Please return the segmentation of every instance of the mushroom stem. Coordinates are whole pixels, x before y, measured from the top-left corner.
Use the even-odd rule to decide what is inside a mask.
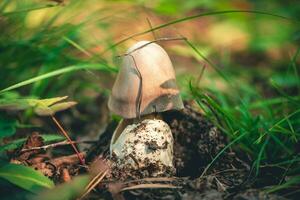
[[[131,124],[135,124],[139,123],[144,120],[147,119],[161,119],[162,121],[162,117],[161,114],[157,113],[153,113],[146,115],[139,117],[141,118],[127,119],[122,119],[119,123],[116,129],[113,134],[111,141],[110,147],[114,144],[121,134],[126,127]]]

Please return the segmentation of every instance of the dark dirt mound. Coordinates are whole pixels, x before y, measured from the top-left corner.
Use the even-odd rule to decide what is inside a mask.
[[[216,155],[220,151],[225,147],[226,143],[225,137],[211,124],[198,113],[193,110],[190,105],[186,105],[184,110],[180,111],[173,111],[164,113],[164,120],[170,125],[174,138],[175,142],[174,147],[174,152],[175,164],[177,171],[177,176],[181,177],[188,176],[192,178],[198,177],[207,165]],[[227,162],[228,164],[232,162],[232,159]]]
[[[187,200],[194,199],[253,199],[262,199],[263,196],[266,199],[281,199],[276,196],[268,196],[259,190],[247,191],[249,184],[247,184],[247,178],[250,170],[247,164],[237,157],[236,153],[230,149],[224,152],[211,166],[204,174],[203,172],[215,156],[226,146],[227,142],[223,134],[200,114],[194,110],[188,103],[183,111],[171,111],[163,113],[163,118],[170,126],[175,140],[174,149],[174,159],[176,170],[176,178],[168,183],[179,187],[175,189],[145,189],[125,191],[117,195],[115,194],[111,195],[107,190],[99,189],[100,196],[106,199],[123,199],[183,199]],[[107,128],[105,132],[101,135],[98,141],[90,150],[88,154],[87,160],[91,161],[100,155],[108,156],[110,140],[114,130],[117,126],[117,122],[112,122]],[[149,182],[139,181],[138,184],[149,183]],[[118,180],[118,177],[112,177],[113,180]],[[108,188],[114,185],[108,183]],[[124,172],[112,173],[119,174]]]

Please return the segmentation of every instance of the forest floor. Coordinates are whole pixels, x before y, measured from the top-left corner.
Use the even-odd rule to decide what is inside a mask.
[[[181,111],[170,111],[163,113],[163,118],[170,126],[175,140],[174,149],[174,162],[176,169],[176,175],[173,177],[149,177],[134,175],[130,172],[110,167],[109,148],[111,137],[117,125],[117,121],[112,121],[108,126],[97,142],[92,143],[85,152],[80,155],[85,157],[85,164],[81,163],[76,154],[68,156],[60,156],[56,157],[45,150],[50,146],[45,146],[41,137],[38,133],[33,133],[27,140],[20,149],[9,153],[11,162],[30,166],[40,171],[57,183],[67,182],[71,180],[73,176],[88,173],[94,177],[89,184],[94,184],[82,199],[182,199],[186,200],[195,199],[237,199],[253,200],[256,199],[285,199],[285,197],[266,193],[265,188],[275,184],[279,181],[275,177],[279,169],[274,167],[266,167],[261,171],[258,179],[251,170],[249,157],[237,149],[228,148],[223,151],[228,143],[225,135],[223,134],[189,104],[186,104],[185,109]],[[62,148],[62,153],[66,147],[64,141],[56,144],[52,148]],[[151,174],[151,168],[147,169],[143,169]]]

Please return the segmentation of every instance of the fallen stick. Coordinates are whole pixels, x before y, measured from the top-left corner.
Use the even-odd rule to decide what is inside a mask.
[[[81,196],[79,199],[85,198],[84,197],[87,195],[101,182],[108,172],[110,170],[106,169],[103,173],[103,171],[99,173],[96,177],[93,178],[87,186],[86,185],[85,191]]]
[[[52,120],[53,120],[61,132],[67,139],[70,142],[72,141],[68,134],[58,121],[54,116],[55,115],[51,115]],[[79,151],[76,146],[72,143],[69,144],[71,145],[78,157],[82,165],[85,165],[85,161],[81,156]]]
[[[175,181],[179,178],[175,177],[148,177],[150,178],[145,178],[133,180],[130,180],[123,183],[126,184],[138,182],[170,182]]]
[[[120,190],[123,191],[133,190],[140,189],[178,189],[182,187],[172,185],[170,184],[138,184],[140,185],[129,186],[131,187],[126,187]]]
[[[75,164],[80,162],[80,159],[79,159],[77,154],[72,154],[74,155],[64,156],[60,157],[49,160],[48,162],[56,166],[56,167],[64,164]],[[80,153],[81,158],[84,158],[86,155],[85,151]]]
[[[65,140],[60,142],[49,144],[50,145],[46,145],[38,147],[34,147],[27,149],[23,149],[19,152],[21,153],[35,150],[45,150],[49,148],[53,148],[58,146],[69,145],[71,143],[78,143],[74,141],[70,142],[66,140]]]
[[[46,145],[38,147],[34,147],[27,149],[23,149],[19,152],[21,153],[35,150],[45,150],[49,148],[53,148],[58,146],[62,146],[69,145],[72,143],[73,144],[88,143],[92,143],[94,141],[73,141],[69,142],[68,140],[64,140],[64,141],[59,142]]]

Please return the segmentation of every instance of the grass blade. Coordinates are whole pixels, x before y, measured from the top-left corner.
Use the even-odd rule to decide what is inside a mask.
[[[36,193],[42,189],[45,188],[50,188],[54,187],[54,183],[48,178],[41,173],[29,167],[24,166],[22,165],[12,164],[8,164],[0,168],[0,177],[5,179],[14,184],[26,190]]]
[[[213,164],[227,149],[240,140],[248,133],[246,132],[245,132],[233,140],[220,151],[213,159],[206,167],[202,173],[200,177],[201,178],[203,177]],[[237,133],[236,131],[235,135]]]
[[[38,10],[43,9],[54,7],[59,6],[57,5],[42,5],[44,6],[39,6],[37,7],[24,9],[15,11],[2,13],[2,15],[6,16],[7,15],[17,14],[27,12]]]
[[[187,21],[206,16],[219,15],[229,14],[238,13],[244,13],[257,14],[275,17],[290,21],[296,21],[296,20],[283,16],[263,11],[249,10],[227,10],[223,11],[219,11],[203,13],[191,16],[186,17],[171,21],[167,23],[159,25],[139,33],[134,34],[128,37],[117,42],[106,49],[99,55],[101,55],[121,44],[135,37],[143,35],[169,26],[172,25]]]
[[[52,71],[53,72],[46,73],[24,81],[18,83],[4,89],[0,90],[0,94],[5,92],[8,91],[24,86],[41,80],[56,76],[66,73],[74,71],[76,71],[84,69],[89,69],[102,70],[106,70],[109,68],[107,67],[102,65],[94,64],[85,64],[81,65],[75,65]]]

